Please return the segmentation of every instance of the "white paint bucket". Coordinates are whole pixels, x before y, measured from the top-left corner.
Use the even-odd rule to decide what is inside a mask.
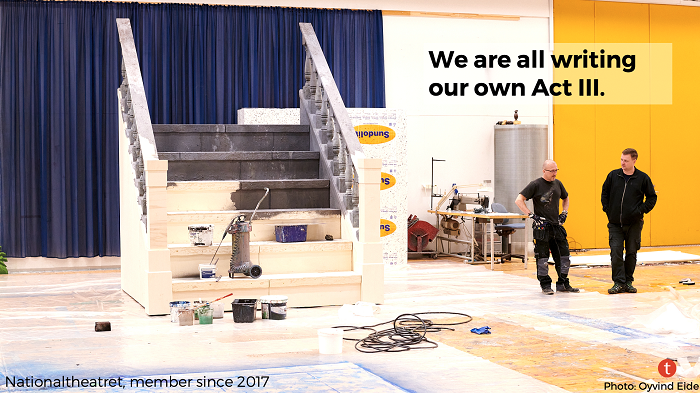
[[[199,225],[189,225],[188,228],[190,241],[191,245],[196,246],[211,246],[213,239],[213,232],[214,224],[201,224]]]
[[[318,329],[319,347],[319,354],[338,354],[342,353],[343,341],[343,330],[338,328],[325,328],[321,329]]]
[[[216,319],[220,319],[224,317],[224,304],[216,302],[211,304],[211,306],[213,310],[213,318]]]
[[[216,265],[203,264],[199,264],[200,278],[201,279],[212,278],[216,278]]]

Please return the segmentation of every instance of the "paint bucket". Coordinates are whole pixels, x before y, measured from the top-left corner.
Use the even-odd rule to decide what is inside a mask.
[[[286,318],[287,310],[287,305],[288,297],[283,295],[270,295],[266,296],[261,296],[260,300],[261,304],[261,309],[262,319],[283,320]]]
[[[207,306],[200,307],[197,311],[199,318],[199,324],[212,324],[213,322],[213,310],[209,305],[205,305]]]
[[[342,353],[343,330],[338,328],[324,328],[322,329],[318,329],[319,347],[319,354],[338,354]]]
[[[199,264],[200,278],[201,279],[212,278],[216,278],[216,270],[217,266],[216,265],[204,264]]]
[[[232,308],[233,318],[235,323],[251,323],[255,320],[256,314],[256,307],[257,299],[235,299],[232,303]]]
[[[199,319],[199,315],[197,311],[204,305],[208,305],[208,302],[206,301],[199,300],[193,302],[194,314],[194,319],[197,320]]]
[[[211,305],[213,312],[213,318],[216,319],[220,319],[224,317],[224,305],[221,303],[215,302],[217,303],[212,303]]]
[[[191,309],[179,309],[178,312],[178,316],[179,324],[180,326],[184,326],[193,325],[193,310]]]
[[[179,309],[189,308],[190,302],[188,301],[173,301],[168,304],[170,304],[171,322],[175,323],[179,323],[178,317],[178,313]]]
[[[196,246],[211,246],[213,238],[213,224],[201,224],[199,225],[189,225],[188,228],[190,241],[191,245]]]

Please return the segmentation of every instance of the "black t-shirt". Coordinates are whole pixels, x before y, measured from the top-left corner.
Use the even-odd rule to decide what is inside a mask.
[[[568,198],[568,194],[561,181],[556,179],[551,182],[545,180],[544,178],[540,177],[527,185],[520,193],[528,200],[532,199],[534,207],[534,214],[543,217],[548,221],[554,223],[558,223],[559,207],[559,200]]]

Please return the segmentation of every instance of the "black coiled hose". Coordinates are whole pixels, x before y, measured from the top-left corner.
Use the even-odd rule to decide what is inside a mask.
[[[446,326],[453,326],[472,322],[472,317],[467,314],[452,312],[425,312],[421,313],[402,314],[392,321],[366,326],[334,326],[345,331],[367,330],[373,332],[363,339],[345,338],[343,339],[356,342],[355,347],[358,351],[366,353],[391,352],[401,352],[413,349],[427,349],[436,348],[438,344],[425,337],[428,332],[438,332],[444,330],[456,330]],[[451,315],[468,318],[466,320],[453,323],[434,323],[430,320],[418,316],[427,314]],[[394,322],[393,327],[379,331],[374,328]]]

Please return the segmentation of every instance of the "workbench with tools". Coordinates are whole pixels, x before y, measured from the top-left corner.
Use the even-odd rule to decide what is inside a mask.
[[[493,269],[496,254],[494,237],[496,236],[495,224],[504,220],[527,219],[527,215],[516,213],[492,212],[489,207],[489,197],[484,193],[492,190],[491,181],[487,180],[480,184],[453,185],[449,191],[441,195],[436,195],[431,190],[431,197],[441,197],[435,208],[431,207],[428,212],[436,215],[436,227],[441,229],[446,236],[435,236],[443,247],[439,254],[461,258],[470,263],[476,263],[475,255],[475,224],[484,225],[482,232],[482,254],[485,261],[488,256],[488,251],[490,242],[491,269]],[[463,224],[465,216],[471,220],[471,229],[468,240],[457,239],[460,233],[459,228],[460,223],[454,217],[461,217]],[[451,243],[468,244],[470,251],[469,256],[451,252]],[[463,189],[477,188],[477,193],[460,193],[459,189]],[[527,246],[521,260],[527,265]],[[449,203],[445,209],[441,208],[449,199]],[[443,242],[447,242],[447,251],[445,251]],[[470,204],[475,207],[469,209]],[[436,244],[436,253],[438,249]]]
[[[490,261],[492,271],[495,261],[495,245],[494,247],[495,220],[510,219],[528,219],[527,215],[515,213],[502,213],[446,210],[428,210],[428,213],[436,214],[438,218],[443,217],[451,216],[467,217],[471,218],[471,233],[470,240],[448,239],[453,242],[457,240],[457,242],[466,243],[470,245],[470,257],[442,251],[440,255],[447,255],[465,259],[465,263],[471,262],[472,263],[476,262],[474,254],[474,245],[475,237],[473,236],[474,232],[476,219],[482,219],[486,221],[485,225],[491,224],[489,233],[490,241],[486,241],[486,231],[484,231],[484,239],[483,243],[485,246],[490,243],[491,255]],[[527,248],[525,248],[525,254],[523,260],[527,270]],[[483,253],[485,259],[488,255],[488,247],[485,247],[484,253]],[[440,239],[439,235],[437,238]]]

